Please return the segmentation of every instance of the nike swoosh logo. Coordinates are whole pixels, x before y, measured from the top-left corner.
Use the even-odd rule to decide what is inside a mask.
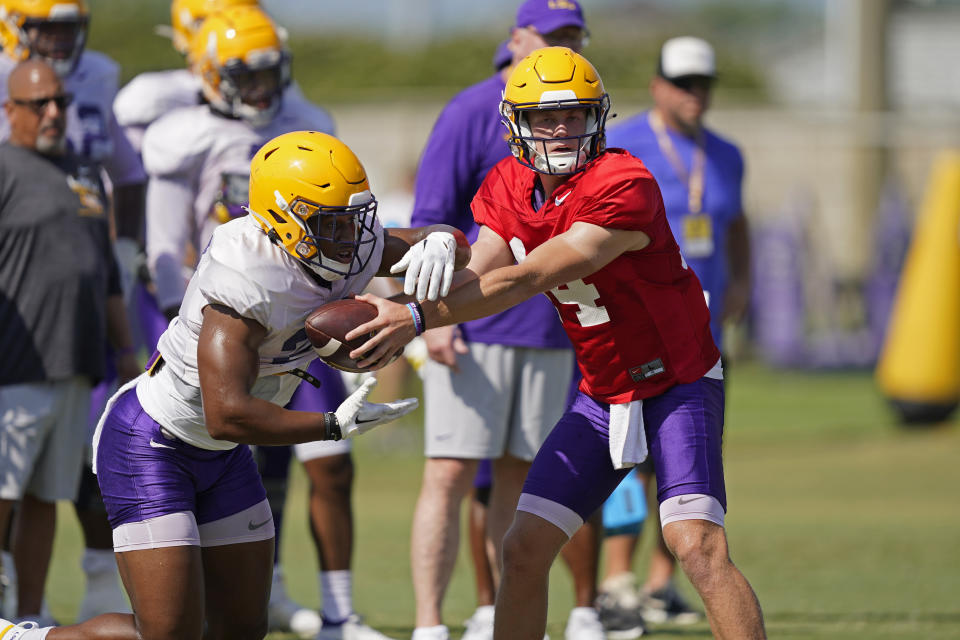
[[[264,521],[256,525],[252,520],[248,524],[248,529],[251,531],[257,530],[272,521],[272,518]]]
[[[703,499],[703,496],[699,496],[697,497],[693,497],[685,499],[683,498],[685,497],[680,497],[678,500],[678,504],[681,505],[685,505],[697,500]]]
[[[568,192],[563,195],[564,196],[559,197],[555,197],[555,202],[556,206],[561,206],[564,201],[570,194],[572,192]]]
[[[379,419],[377,418],[374,419],[366,420],[355,419],[355,423],[359,425],[377,421]]]
[[[150,446],[155,448],[159,448],[174,449],[175,447],[159,443],[151,439],[149,442]]]

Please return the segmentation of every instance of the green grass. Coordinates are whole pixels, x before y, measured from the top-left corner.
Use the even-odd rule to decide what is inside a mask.
[[[955,488],[960,487],[960,434],[956,422],[925,430],[899,429],[867,373],[811,374],[777,372],[752,364],[736,368],[729,388],[725,451],[729,499],[728,530],[732,557],[754,585],[764,608],[769,633],[772,638],[960,638],[960,505]],[[398,638],[410,637],[414,607],[408,559],[410,520],[422,469],[420,430],[413,421],[376,432],[357,442],[355,594],[358,609],[375,626]],[[315,555],[307,533],[303,474],[296,467],[283,543],[283,557],[291,593],[302,602],[318,603]],[[66,621],[73,617],[82,589],[77,528],[71,512],[62,510],[48,592],[53,613]],[[466,554],[462,553],[446,602],[445,619],[456,629],[474,608],[472,585]],[[560,639],[573,592],[565,568],[558,564],[552,575],[548,634]],[[686,628],[658,627],[653,630],[665,637],[710,638],[706,624]],[[643,575],[651,536],[646,536],[635,569]],[[286,640],[289,636],[273,634],[270,640]],[[687,582],[680,587],[695,599]]]

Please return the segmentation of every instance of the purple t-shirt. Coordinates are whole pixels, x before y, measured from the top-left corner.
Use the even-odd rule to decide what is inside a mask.
[[[710,241],[705,247],[701,237],[691,238],[691,231],[685,223],[685,218],[689,212],[689,192],[687,183],[680,178],[670,161],[662,152],[649,121],[649,112],[643,112],[607,130],[607,146],[623,148],[641,159],[656,180],[660,188],[668,221],[687,263],[697,275],[704,290],[708,295],[708,305],[711,316],[711,331],[717,346],[722,345],[722,328],[719,317],[728,281],[727,250],[727,231],[731,222],[742,215],[742,184],[744,173],[744,162],[738,147],[704,128],[706,144],[702,211],[711,218]],[[685,167],[691,168],[695,143],[692,139],[667,128],[672,144]],[[701,241],[699,246],[694,246],[694,241]]]
[[[501,122],[499,108],[505,82],[497,74],[462,91],[447,104],[435,124],[420,161],[415,188],[415,203],[411,223],[413,227],[442,223],[462,229],[472,243],[476,239],[479,228],[474,222],[470,204],[489,170],[499,161],[510,154],[506,139],[507,130]],[[461,324],[465,339],[476,342],[538,348],[569,348],[570,344],[552,304],[545,296],[537,296],[499,314]]]

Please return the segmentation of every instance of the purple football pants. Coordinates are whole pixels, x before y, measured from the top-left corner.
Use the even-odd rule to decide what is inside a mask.
[[[246,509],[264,500],[266,495],[249,447],[241,445],[226,451],[215,451],[197,448],[167,434],[141,407],[134,388],[118,399],[104,423],[97,450],[97,476],[110,524],[114,529],[121,525],[184,511],[193,511],[198,525],[218,520]]]
[[[650,456],[654,464],[658,486],[658,502],[679,495],[699,493],[714,496],[726,511],[726,499],[721,450],[724,398],[723,381],[703,378],[692,383],[675,386],[658,396],[643,400],[643,415]],[[609,453],[609,405],[595,400],[580,392],[570,407],[550,434],[534,460],[524,485],[523,492],[564,505],[586,520],[598,509],[630,470],[614,470]]]

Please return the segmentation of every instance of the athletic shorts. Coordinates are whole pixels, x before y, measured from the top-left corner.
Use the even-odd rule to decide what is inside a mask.
[[[692,383],[674,386],[659,396],[644,399],[642,409],[650,457],[656,470],[659,503],[676,495],[705,494],[715,497],[726,512],[726,499],[721,450],[724,394],[722,380],[702,378]],[[522,491],[521,505],[530,504],[529,497],[557,504],[586,520],[599,508],[630,469],[614,470],[609,453],[609,406],[580,393],[551,433],[533,462]],[[538,512],[534,509],[521,506],[521,510]]]
[[[115,529],[122,525],[182,512],[192,512],[197,525],[203,525],[241,512],[265,500],[266,495],[249,447],[240,445],[228,450],[208,450],[192,446],[171,435],[149,416],[140,405],[135,389],[129,389],[117,399],[105,420],[95,452],[98,480],[110,525]]]
[[[318,389],[306,381],[302,381],[286,408],[293,410],[316,412],[334,412],[348,395],[340,372],[324,364],[320,359],[315,359],[306,370],[320,381],[321,385]],[[316,441],[294,445],[294,453],[299,461],[304,462],[314,459],[350,453],[352,440],[344,439],[337,441]]]
[[[21,500],[26,493],[43,501],[72,500],[76,497],[84,456],[84,448],[88,438],[87,424],[91,387],[87,377],[76,377],[63,381],[20,384],[0,386],[0,500]]]
[[[478,343],[469,343],[470,354],[458,354],[459,373],[430,359],[423,367],[425,411],[425,456],[435,458],[444,457],[470,459],[499,458],[507,453],[519,459],[532,460],[556,422],[563,415],[574,366],[573,351],[565,349],[541,349]]]

